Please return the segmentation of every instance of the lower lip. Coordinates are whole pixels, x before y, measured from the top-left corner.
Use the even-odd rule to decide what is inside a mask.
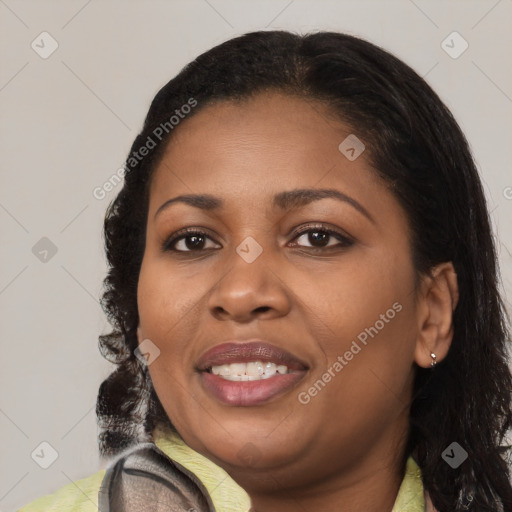
[[[300,372],[284,374],[281,375],[277,374],[269,378],[255,381],[230,381],[208,372],[200,372],[201,381],[206,390],[222,403],[232,406],[252,406],[261,404],[269,401],[273,398],[290,390],[298,382],[304,377],[306,371],[300,371]]]

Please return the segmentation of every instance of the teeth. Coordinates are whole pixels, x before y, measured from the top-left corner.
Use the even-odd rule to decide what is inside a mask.
[[[265,364],[265,375],[267,375],[272,376],[276,374],[277,370],[277,366],[273,363],[272,363],[269,362]]]
[[[276,365],[275,363],[269,362],[253,361],[255,362],[225,364],[211,367],[211,371],[214,375],[218,375],[227,380],[234,381],[250,381],[266,379],[278,374],[284,374],[288,373],[288,369],[286,365]]]
[[[263,365],[261,362],[257,361],[258,362],[251,362],[246,364],[245,373],[250,376],[256,377],[261,376],[263,375],[265,370]]]
[[[233,363],[229,365],[230,375],[241,375],[245,373],[246,368],[246,364],[244,363]]]
[[[281,365],[277,366],[277,372],[281,374],[284,374],[288,373],[288,368],[284,365]]]

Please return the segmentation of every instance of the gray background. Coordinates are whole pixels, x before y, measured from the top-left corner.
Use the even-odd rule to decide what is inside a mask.
[[[512,91],[512,30],[512,0],[472,1],[332,1],[282,0],[256,1],[200,0],[178,1],[30,1],[0,0],[0,142],[1,187],[0,192],[0,328],[1,350],[0,387],[0,510],[6,512],[97,471],[101,466],[97,452],[97,431],[94,409],[97,389],[112,367],[99,356],[96,337],[110,329],[98,303],[106,268],[101,235],[103,213],[120,186],[99,201],[92,194],[121,167],[155,92],[199,53],[233,36],[257,29],[288,29],[301,32],[318,29],[333,29],[362,36],[395,53],[428,80],[454,113],[471,144],[485,186],[497,238],[506,297],[512,298],[512,177],[511,173]],[[35,448],[40,463],[50,463],[51,450],[39,443],[47,441],[59,457],[45,470],[30,457]],[[59,44],[56,51],[45,59],[31,47],[32,41],[40,53],[49,52],[52,44],[45,31]],[[463,40],[453,37],[441,44],[455,30],[469,45],[465,53],[453,58],[463,47]]]

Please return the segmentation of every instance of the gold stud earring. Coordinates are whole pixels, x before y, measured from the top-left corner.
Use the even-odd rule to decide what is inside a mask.
[[[430,354],[430,355],[432,359],[431,363],[431,367],[433,368],[435,367],[437,363],[436,359],[436,355],[433,353]]]

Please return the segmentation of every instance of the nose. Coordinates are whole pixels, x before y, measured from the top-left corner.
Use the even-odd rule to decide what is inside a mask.
[[[263,252],[255,261],[248,263],[236,251],[227,264],[228,268],[224,275],[216,285],[209,297],[209,310],[214,317],[220,320],[231,320],[240,323],[247,323],[255,319],[271,319],[280,317],[285,315],[290,311],[292,295],[288,287],[280,275],[279,269],[275,262],[271,265],[270,258]]]

